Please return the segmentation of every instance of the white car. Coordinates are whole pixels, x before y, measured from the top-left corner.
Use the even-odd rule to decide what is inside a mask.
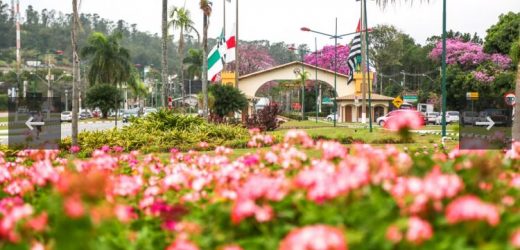
[[[149,115],[147,114],[153,113],[159,111],[155,108],[145,107],[143,113],[144,116]]]
[[[334,113],[331,114],[326,117],[326,119],[327,121],[332,122],[334,120],[338,121],[340,120],[340,116],[338,114]]]
[[[447,111],[446,114],[446,123],[449,124],[454,123],[458,123],[460,119],[460,113],[457,111]],[[440,115],[436,118],[436,122],[434,122],[438,125],[442,124],[442,112],[441,115]]]
[[[436,122],[437,117],[441,115],[440,114],[439,112],[426,112],[425,115],[428,124],[435,124]]]
[[[65,111],[61,113],[61,119],[60,117],[61,122],[72,122],[72,112],[70,111]]]

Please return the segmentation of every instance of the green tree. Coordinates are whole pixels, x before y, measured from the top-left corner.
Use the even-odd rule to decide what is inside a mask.
[[[98,84],[88,89],[86,96],[86,104],[90,109],[98,108],[102,111],[103,118],[107,118],[110,109],[117,109],[119,104],[123,99],[121,93],[117,87],[109,84]]]
[[[215,84],[210,86],[209,91],[214,97],[215,101],[214,106],[211,111],[214,114],[220,117],[226,117],[235,112],[242,111],[248,105],[248,101],[245,95],[238,89],[230,85],[219,85]]]
[[[202,70],[203,58],[202,50],[198,49],[189,49],[187,58],[184,58],[183,63],[186,64],[186,70],[188,74],[188,78],[190,79],[194,79],[196,77],[200,79]]]
[[[134,101],[147,96],[147,89],[145,84],[141,80],[139,73],[136,68],[132,68],[131,75],[128,81],[127,80],[128,88],[129,88],[134,99]]]
[[[90,84],[97,84],[101,83],[110,84],[120,84],[127,81],[129,79],[132,68],[129,51],[120,45],[122,37],[122,33],[115,33],[107,37],[101,33],[95,31],[89,38],[86,46],[81,51],[81,57],[90,58],[88,75],[87,77]]]
[[[514,13],[515,12],[510,12],[506,14],[500,15],[499,20],[497,24],[493,25],[487,30],[487,34],[485,40],[484,46],[484,50],[489,53],[495,53],[508,54],[511,48],[513,43],[519,38],[520,32],[520,12]]]
[[[185,39],[184,32],[188,32],[195,31],[199,37],[200,41],[200,36],[197,31],[194,27],[194,23],[190,15],[190,11],[185,8],[174,7],[169,14],[171,19],[170,24],[174,30],[177,29],[180,31],[178,47],[178,53],[180,57],[181,66],[180,67],[180,78],[182,83],[184,82],[184,51]],[[177,93],[179,93],[178,85],[176,85],[174,91]],[[182,89],[182,93],[185,93],[184,89]],[[183,88],[184,84],[180,84]]]

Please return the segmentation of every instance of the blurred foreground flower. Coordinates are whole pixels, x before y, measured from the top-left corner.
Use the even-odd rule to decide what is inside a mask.
[[[346,250],[348,249],[346,241],[342,230],[328,225],[315,225],[313,226],[309,226],[292,230],[283,240],[280,245],[279,250]]]

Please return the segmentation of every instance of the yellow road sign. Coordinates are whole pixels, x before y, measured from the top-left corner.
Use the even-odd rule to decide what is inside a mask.
[[[392,102],[395,107],[400,108],[400,107],[403,103],[403,101],[401,97],[399,96],[395,98]]]

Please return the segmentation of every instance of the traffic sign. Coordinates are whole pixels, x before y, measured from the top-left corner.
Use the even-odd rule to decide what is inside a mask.
[[[415,95],[404,95],[403,98],[405,102],[414,103],[418,102],[418,97]]]
[[[324,97],[322,100],[322,104],[328,104],[332,105],[333,103],[333,102],[330,97]]]
[[[466,99],[469,100],[478,100],[479,98],[479,93],[477,92],[467,92],[466,95]]]
[[[394,99],[392,102],[395,107],[400,108],[400,107],[403,103],[403,98],[402,100],[400,96],[399,96],[395,98]]]
[[[506,95],[504,95],[504,100],[506,104],[506,105],[511,106],[515,106],[516,104],[516,97],[514,93],[506,93]]]

